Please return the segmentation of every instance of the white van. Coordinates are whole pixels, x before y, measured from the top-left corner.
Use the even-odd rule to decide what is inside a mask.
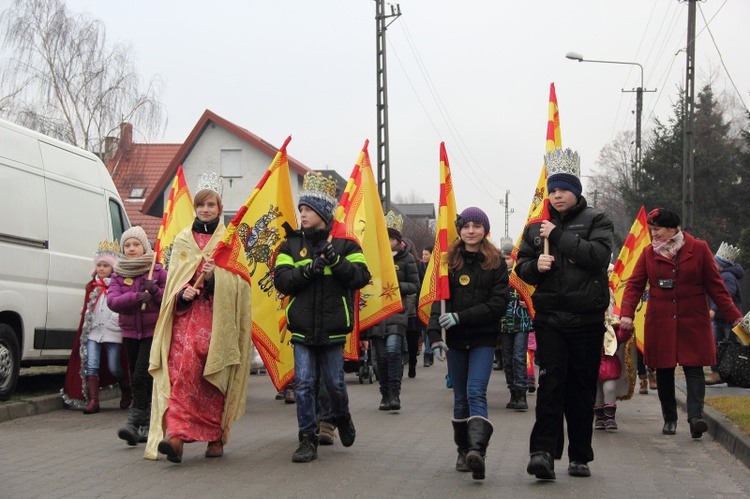
[[[96,155],[22,127],[0,120],[0,264],[0,400],[8,400],[15,389],[21,365],[66,364],[81,317],[85,284],[90,280],[93,267],[93,255],[102,239],[117,240],[130,225],[121,200],[105,166]]]

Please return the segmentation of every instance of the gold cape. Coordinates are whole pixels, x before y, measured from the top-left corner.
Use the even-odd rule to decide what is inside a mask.
[[[204,374],[204,378],[221,390],[225,397],[224,411],[222,416],[223,444],[228,443],[232,423],[244,415],[250,367],[249,356],[251,348],[251,285],[238,275],[217,266],[214,272],[214,291],[212,333]],[[158,455],[158,443],[164,438],[163,417],[168,406],[171,389],[168,368],[168,356],[170,351],[176,296],[180,289],[191,280],[203,259],[209,259],[225,234],[225,226],[221,222],[206,247],[201,251],[195,241],[190,226],[180,232],[174,240],[169,271],[158,321],[156,325],[150,356],[149,371],[153,378],[153,392],[149,436],[143,458],[156,460]]]

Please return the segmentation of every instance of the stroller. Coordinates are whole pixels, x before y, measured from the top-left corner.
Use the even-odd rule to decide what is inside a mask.
[[[376,368],[373,366],[371,347],[368,346],[368,349],[359,349],[359,360],[356,361],[345,359],[344,364],[344,373],[357,373],[360,384],[364,384],[365,380],[371,385],[377,378]]]

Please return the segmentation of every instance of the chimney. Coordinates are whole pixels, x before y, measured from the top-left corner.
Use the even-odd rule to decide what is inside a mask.
[[[132,124],[124,122],[120,124],[120,141],[119,148],[125,150],[130,148],[133,144],[133,129]]]
[[[114,156],[116,149],[116,141],[117,141],[116,137],[106,136],[104,143],[104,148],[103,163],[107,164],[111,161]]]

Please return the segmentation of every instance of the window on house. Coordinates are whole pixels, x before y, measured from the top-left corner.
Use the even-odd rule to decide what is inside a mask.
[[[145,188],[138,187],[132,189],[129,197],[132,199],[140,199],[144,197],[145,192]]]
[[[225,178],[242,178],[241,161],[241,157],[242,149],[222,149],[220,158],[221,164],[221,176]]]

